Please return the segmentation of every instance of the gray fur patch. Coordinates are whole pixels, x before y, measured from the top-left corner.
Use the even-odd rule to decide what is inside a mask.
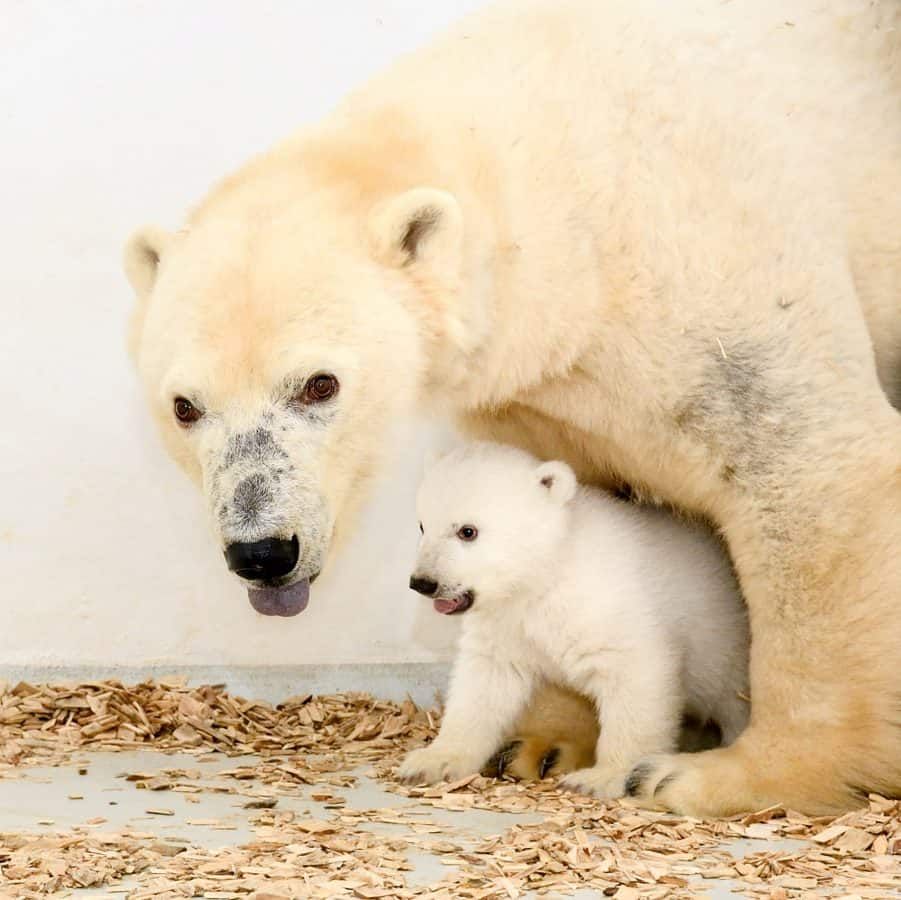
[[[722,480],[738,484],[764,479],[779,468],[780,458],[798,443],[804,429],[806,410],[803,400],[804,385],[795,383],[777,382],[772,373],[780,370],[778,348],[737,342],[729,344],[725,355],[714,348],[701,380],[675,412],[675,421],[678,427],[702,443],[719,459]]]
[[[273,501],[273,494],[269,480],[263,473],[256,473],[241,480],[235,488],[233,504],[235,515],[241,525],[246,527],[254,524],[265,511]]]
[[[287,454],[275,440],[270,429],[260,426],[252,430],[231,435],[226,446],[222,467],[226,470],[239,461],[262,463],[275,458],[288,458]]]

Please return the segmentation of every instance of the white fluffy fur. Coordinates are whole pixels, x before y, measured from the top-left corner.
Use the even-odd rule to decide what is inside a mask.
[[[142,380],[170,451],[205,488],[220,542],[296,533],[304,546],[297,577],[314,574],[353,526],[359,501],[391,452],[392,424],[420,411],[447,411],[474,434],[568,462],[583,482],[628,484],[715,522],[727,540],[752,617],[753,721],[730,747],[661,759],[642,786],[642,799],[695,815],[726,815],[777,804],[821,814],[864,802],[868,791],[901,794],[901,470],[901,359],[901,4],[892,0],[511,0],[483,11],[367,83],[325,119],[251,162],[216,187],[175,234],[145,228],[128,246],[126,267],[138,297],[131,338]],[[262,427],[274,438],[265,516],[238,521],[229,448]],[[291,387],[324,370],[340,378],[341,392],[323,415],[296,415]],[[541,716],[521,736],[539,760],[562,732]],[[172,413],[176,395],[193,398],[207,413],[195,428],[178,428]]]
[[[546,681],[565,684],[593,699],[602,721],[594,767],[569,774],[564,783],[602,797],[621,797],[629,771],[645,756],[675,750],[682,714],[719,723],[725,744],[735,739],[748,721],[748,704],[740,695],[747,691],[748,631],[745,609],[727,558],[713,537],[658,510],[627,504],[599,491],[578,487],[571,469],[562,462],[543,463],[519,450],[490,444],[475,444],[452,452],[428,468],[417,498],[423,533],[415,574],[438,583],[439,597],[454,597],[471,590],[476,600],[463,615],[461,639],[442,727],[434,743],[411,753],[399,769],[402,779],[431,781],[477,772],[508,736],[537,684]],[[462,542],[455,532],[466,524],[478,529],[475,541]]]

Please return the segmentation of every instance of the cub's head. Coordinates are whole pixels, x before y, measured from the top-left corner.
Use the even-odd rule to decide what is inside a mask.
[[[247,182],[225,183],[178,234],[147,227],[130,239],[125,252],[125,269],[139,300],[132,319],[131,347],[151,408],[169,452],[202,488],[226,564],[246,584],[254,609],[269,615],[295,615],[307,606],[310,585],[325,564],[336,537],[349,530],[353,513],[389,447],[390,427],[416,410],[435,364],[462,333],[457,304],[464,228],[456,199],[444,191],[417,187],[381,197],[361,198],[346,188],[323,188],[297,174],[298,161],[288,159],[283,170],[266,171]]]
[[[489,608],[552,578],[553,568],[568,531],[570,503],[578,488],[574,473],[564,462],[541,462],[520,450],[493,444],[477,443],[464,446],[429,464],[418,493],[417,508],[422,533],[416,566],[409,587],[433,599],[435,609],[442,614],[457,614],[472,608]]]

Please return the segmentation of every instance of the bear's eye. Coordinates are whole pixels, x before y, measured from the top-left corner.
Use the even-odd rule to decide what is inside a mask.
[[[419,525],[419,529],[421,534],[424,534],[424,529],[422,524],[420,521]]]
[[[468,542],[474,541],[478,535],[478,531],[474,526],[468,525],[464,525],[457,530],[457,536],[460,540]]]
[[[184,426],[190,426],[202,417],[203,413],[188,400],[183,397],[176,397],[173,406],[175,416],[178,422]]]
[[[311,377],[304,386],[300,399],[304,404],[315,404],[325,402],[337,395],[339,388],[339,382],[335,376],[327,373],[321,373]]]

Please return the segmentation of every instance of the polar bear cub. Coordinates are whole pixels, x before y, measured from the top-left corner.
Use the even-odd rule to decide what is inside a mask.
[[[727,557],[714,537],[657,509],[637,507],[580,485],[565,462],[541,462],[518,449],[476,442],[455,450],[428,466],[416,500],[422,534],[411,588],[431,598],[438,613],[464,616],[443,724],[434,742],[407,755],[397,774],[405,781],[430,782],[476,773],[511,735],[511,729],[537,685],[546,680],[567,685],[595,700],[601,725],[594,766],[565,777],[565,786],[606,798],[623,796],[632,767],[649,754],[674,752],[683,715],[718,723],[724,744],[733,741],[747,723],[749,631],[745,607]]]

